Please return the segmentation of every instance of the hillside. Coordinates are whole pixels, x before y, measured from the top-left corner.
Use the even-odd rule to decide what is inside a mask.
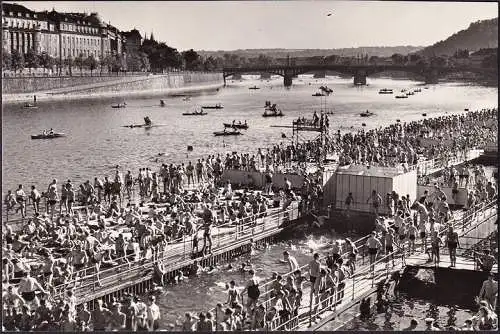
[[[419,52],[421,54],[425,56],[438,56],[445,55],[452,56],[458,49],[476,51],[482,48],[498,48],[498,18],[493,19],[478,21],[470,24],[470,25],[467,29],[459,31],[443,41],[440,41],[431,46],[425,48]]]
[[[200,50],[196,52],[205,57],[211,56],[216,57],[223,57],[225,53],[235,54],[239,56],[243,56],[249,58],[257,57],[262,54],[275,58],[284,58],[288,55],[293,58],[304,57],[329,56],[334,54],[336,55],[349,57],[367,54],[371,56],[388,57],[395,53],[405,54],[417,52],[423,48],[422,46],[397,46],[393,47],[364,47],[350,48],[328,49],[243,49],[227,51],[222,50],[214,51],[210,51]]]

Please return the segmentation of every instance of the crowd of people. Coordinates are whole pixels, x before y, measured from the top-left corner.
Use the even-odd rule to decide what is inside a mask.
[[[211,253],[214,226],[237,225],[266,214],[271,207],[285,208],[293,201],[300,201],[306,211],[319,209],[322,195],[320,174],[307,175],[304,167],[307,162],[321,161],[328,153],[338,153],[340,165],[352,163],[415,164],[420,153],[430,158],[442,153],[474,146],[491,137],[491,128],[471,125],[496,118],[496,110],[485,110],[463,116],[452,116],[401,125],[397,124],[383,129],[335,137],[326,143],[326,151],[319,141],[313,141],[285,146],[281,143],[266,151],[259,149],[256,155],[232,153],[225,156],[212,155],[195,163],[162,165],[157,172],[142,167],[135,178],[129,170],[124,175],[118,166],[112,176],[87,181],[77,187],[69,180],[61,184],[55,179],[41,192],[33,185],[28,195],[21,184],[13,194],[9,189],[5,199],[7,213],[12,210],[20,211],[23,219],[27,218],[27,206],[31,204],[33,216],[26,220],[19,231],[6,225],[2,238],[2,277],[5,284],[4,303],[4,328],[22,330],[43,329],[53,323],[62,328],[125,329],[156,328],[160,316],[153,298],[146,305],[134,297],[128,299],[125,308],[117,301],[105,307],[101,301],[96,311],[78,309],[74,291],[77,282],[90,273],[95,274],[100,285],[100,270],[144,259],[151,260],[160,258],[172,243],[185,236],[191,237],[193,255]],[[378,220],[377,229],[366,244],[372,263],[380,252],[390,252],[394,246],[403,251],[414,251],[418,231],[424,243],[430,233],[431,257],[439,262],[439,226],[446,222],[450,214],[446,197],[438,190],[428,198],[420,199],[410,206],[409,198],[395,194],[387,197],[386,203],[394,214],[394,224],[390,227],[382,220]],[[200,316],[198,329],[210,328],[232,330],[243,328],[248,320],[252,329],[276,328],[297,314],[302,298],[302,284],[307,280],[290,254],[285,254],[285,259],[294,273],[281,283],[275,274],[272,305],[264,308],[259,299],[258,279],[253,270],[249,271],[251,278],[244,289],[248,294],[246,309],[234,299],[221,314],[225,315],[220,323],[209,313]],[[342,246],[338,243],[324,265],[316,255],[309,267],[309,280],[313,285],[311,292],[312,305],[330,305],[333,293],[342,299],[342,283],[356,268],[356,246],[350,240],[343,244],[349,249],[346,256],[341,256]],[[221,182],[224,169],[239,169],[247,171],[263,171],[267,179],[264,191],[252,189],[234,190],[231,182]],[[430,148],[418,147],[418,137],[427,135],[426,131],[434,132],[434,136],[456,131],[466,134],[467,141],[462,143],[458,137],[452,146],[445,149],[437,144]],[[305,175],[305,182],[300,192],[302,198],[295,195],[291,182],[285,178],[283,189],[277,189],[272,182],[272,172],[290,168]],[[466,182],[480,184],[478,201],[496,197],[496,189],[490,184],[484,184],[480,170],[474,179],[468,178]],[[131,309],[143,309],[134,324],[129,323]],[[459,241],[451,229],[447,235],[448,247]],[[61,300],[53,299],[54,291],[63,287],[67,290]],[[185,315],[190,328],[195,325],[194,317]],[[199,232],[203,235],[203,247],[199,250],[198,240]],[[131,202],[135,194],[140,198],[139,206]],[[282,329],[293,326],[288,322]]]
[[[428,261],[439,264],[443,245],[448,249],[450,268],[456,267],[456,252],[460,245],[459,236],[453,225],[453,216],[448,204],[446,196],[440,188],[436,187],[435,192],[423,196],[412,203],[409,198],[393,192],[386,202],[390,209],[388,217],[380,217],[375,210],[376,228],[362,244],[352,242],[349,238],[336,240],[331,244],[330,251],[322,256],[318,253],[314,254],[306,269],[299,267],[298,261],[288,251],[284,251],[282,263],[287,264],[287,274],[272,273],[270,279],[263,281],[257,276],[250,262],[247,266],[250,278],[239,288],[233,280],[227,286],[228,301],[225,308],[222,303],[217,304],[216,309],[200,313],[198,317],[191,313],[187,313],[182,329],[188,331],[203,331],[207,324],[211,330],[231,331],[240,330],[294,330],[298,322],[299,309],[308,306],[310,322],[321,317],[318,313],[318,309],[327,309],[343,302],[345,282],[358,272],[357,261],[362,253],[368,255],[370,271],[374,270],[376,261],[383,257],[388,265],[395,266],[395,258],[420,251],[428,254]],[[470,328],[475,330],[494,329],[498,326],[495,312],[498,289],[491,273],[489,279],[484,282],[478,296],[479,312],[471,319]],[[480,269],[489,273],[497,260],[486,249],[483,254],[479,254],[477,263]],[[377,300],[377,309],[383,311],[388,309],[390,296],[385,292]],[[309,304],[304,304],[305,283],[310,282],[309,291]],[[397,278],[393,277],[386,282],[386,292],[397,283]],[[482,207],[469,207],[466,213],[471,214]],[[494,201],[497,196],[496,192],[486,200]],[[263,286],[267,286],[270,293],[262,293]],[[433,318],[431,324],[435,330],[439,330]],[[461,329],[469,328],[468,320]],[[419,322],[412,322],[413,331]],[[381,197],[375,192],[374,198]]]

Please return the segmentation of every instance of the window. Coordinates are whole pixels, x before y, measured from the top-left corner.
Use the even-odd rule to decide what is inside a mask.
[[[37,18],[37,14],[33,14],[33,17],[36,18]]]
[[[30,18],[30,14],[28,13],[26,13],[26,17],[29,18]]]
[[[23,16],[21,15],[23,14],[18,12],[17,15],[19,17]]]

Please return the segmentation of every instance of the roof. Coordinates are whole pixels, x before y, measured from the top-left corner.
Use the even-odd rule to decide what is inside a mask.
[[[17,12],[24,13],[34,13],[33,11],[21,5],[15,4],[17,3],[12,4],[8,3],[2,3],[2,9],[5,13],[7,16],[9,12],[19,13]]]
[[[137,38],[142,39],[142,35],[140,33],[137,29],[133,29],[133,30],[125,32],[122,32],[122,36],[123,35],[128,38]]]
[[[350,165],[344,166],[338,168],[336,172],[337,174],[348,175],[367,176],[380,177],[391,178],[405,173],[402,168],[386,167],[381,167],[371,166],[371,167],[364,165]]]

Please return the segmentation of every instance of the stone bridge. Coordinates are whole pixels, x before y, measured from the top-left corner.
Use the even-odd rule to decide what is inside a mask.
[[[391,71],[401,71],[415,74],[423,78],[426,83],[437,83],[439,77],[454,72],[471,72],[481,74],[490,74],[495,71],[498,75],[498,68],[460,67],[443,67],[429,66],[407,65],[382,65],[368,64],[354,65],[332,64],[330,65],[320,64],[318,65],[288,65],[266,66],[238,67],[228,67],[223,69],[224,84],[226,84],[226,77],[236,74],[253,73],[269,73],[279,75],[283,77],[285,86],[292,86],[292,78],[300,74],[311,72],[316,72],[333,71],[352,76],[354,79],[354,85],[366,85],[366,78],[371,75],[382,72]]]

